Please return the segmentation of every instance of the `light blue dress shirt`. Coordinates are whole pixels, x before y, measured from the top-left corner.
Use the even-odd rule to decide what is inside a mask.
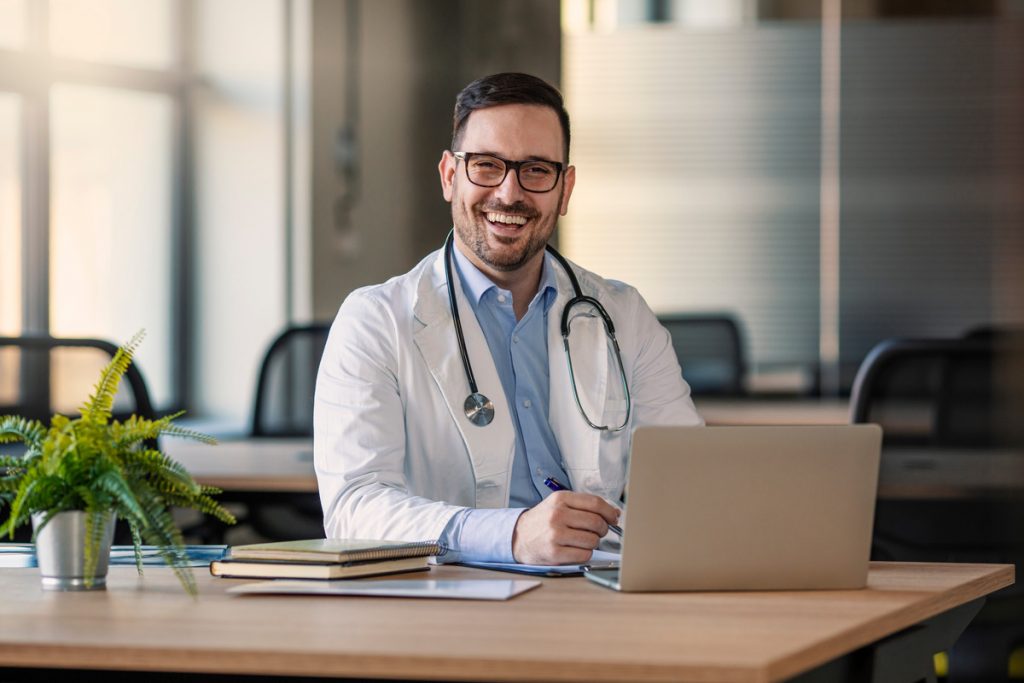
[[[549,376],[547,334],[547,316],[557,294],[554,262],[545,254],[538,291],[521,320],[516,321],[511,293],[498,287],[458,250],[454,249],[455,269],[489,346],[508,404],[511,408],[516,440],[510,489],[510,508],[462,510],[452,518],[439,540],[450,549],[444,561],[514,561],[511,544],[513,530],[520,514],[527,508],[534,506],[551,492],[542,483],[549,476],[567,482],[559,448],[549,423]],[[493,389],[480,387],[485,394]]]

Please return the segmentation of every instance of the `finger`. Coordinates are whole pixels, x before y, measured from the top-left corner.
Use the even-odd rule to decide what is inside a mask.
[[[596,533],[590,531],[563,527],[559,529],[555,530],[551,538],[553,544],[560,547],[584,549],[590,551],[597,547],[600,542],[601,536]]]
[[[608,527],[608,523],[599,515],[592,512],[570,509],[564,509],[556,512],[552,519],[554,524],[577,530],[588,531],[602,537],[607,533]]]
[[[573,492],[566,496],[560,501],[569,507],[578,510],[588,511],[599,515],[608,523],[613,523],[617,522],[620,514],[619,510],[600,497],[592,494],[578,493]]]

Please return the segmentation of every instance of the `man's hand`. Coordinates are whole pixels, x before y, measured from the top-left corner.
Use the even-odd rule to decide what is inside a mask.
[[[514,528],[512,540],[512,549],[515,560],[520,563],[546,565],[583,563],[589,560],[593,550],[608,531],[608,524],[618,522],[619,511],[600,497],[589,494],[566,491],[559,491],[550,495],[537,505],[520,515]]]

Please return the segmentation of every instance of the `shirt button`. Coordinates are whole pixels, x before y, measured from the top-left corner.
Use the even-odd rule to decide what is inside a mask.
[[[529,399],[525,399],[523,402],[523,406],[527,409],[531,407],[532,403]]]
[[[503,294],[499,295],[498,294],[497,301],[502,304],[506,303],[506,296]]]
[[[519,337],[514,335],[512,339],[513,343],[518,343],[519,341]]]

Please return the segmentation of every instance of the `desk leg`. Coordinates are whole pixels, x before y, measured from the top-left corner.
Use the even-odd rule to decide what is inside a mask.
[[[873,644],[860,649],[811,671],[790,679],[791,683],[936,683],[933,658],[936,653],[949,650],[984,604],[983,598],[959,606]]]

